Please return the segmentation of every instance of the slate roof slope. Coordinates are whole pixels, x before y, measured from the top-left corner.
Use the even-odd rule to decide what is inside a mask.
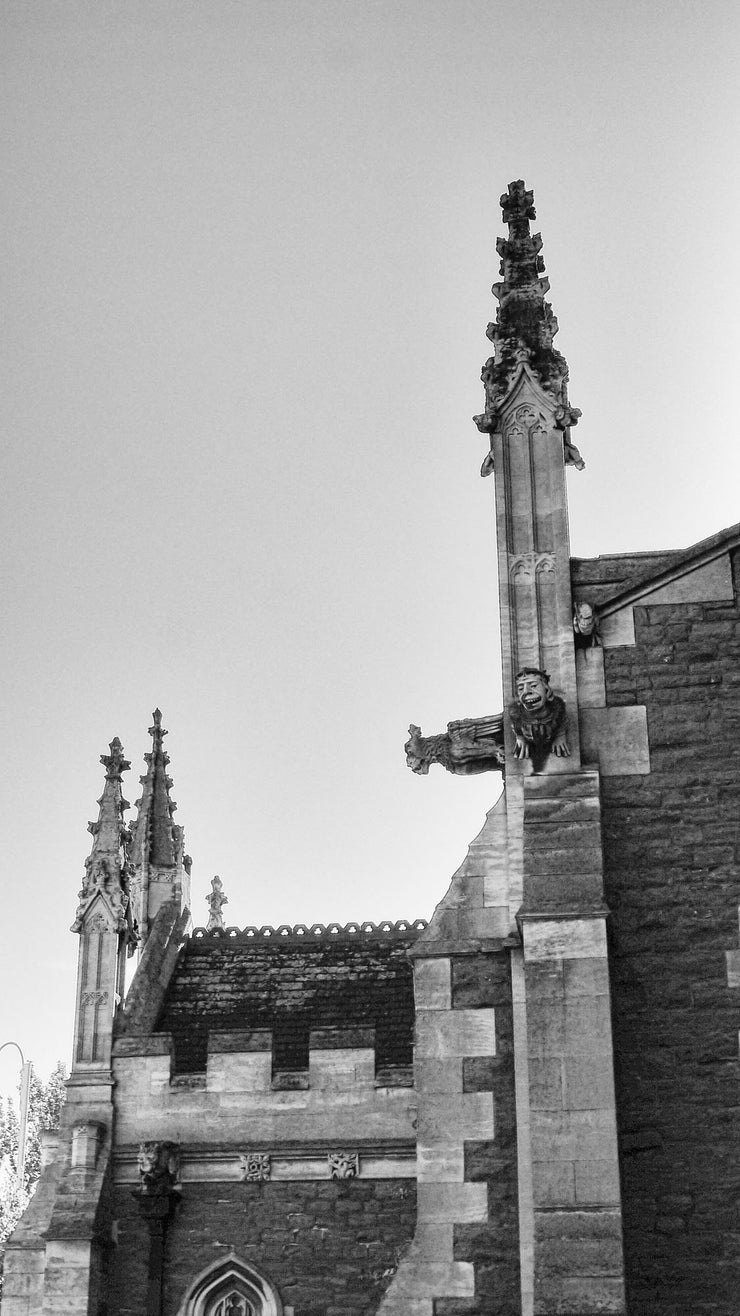
[[[209,934],[199,930],[182,945],[155,1031],[174,1035],[176,1073],[205,1072],[209,1031],[230,1032],[269,1029],[273,1034],[273,1062],[275,1070],[299,1070],[308,1068],[309,1031],[320,1028],[356,1027],[375,1028],[376,1069],[411,1065],[414,1019],[412,971],[407,952],[424,924],[421,920],[415,925],[404,925],[404,930],[306,933],[291,936],[239,933],[232,929]]]
[[[686,549],[669,551],[602,555],[593,559],[575,557],[571,559],[571,577],[574,597],[586,598],[598,607],[613,605],[632,594],[639,596],[641,591],[654,588],[705,563],[740,545],[740,524],[736,524]]]

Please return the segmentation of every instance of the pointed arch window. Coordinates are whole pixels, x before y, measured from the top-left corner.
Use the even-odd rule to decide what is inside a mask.
[[[281,1302],[278,1292],[268,1279],[233,1253],[212,1263],[194,1279],[179,1310],[178,1316],[288,1316]]]

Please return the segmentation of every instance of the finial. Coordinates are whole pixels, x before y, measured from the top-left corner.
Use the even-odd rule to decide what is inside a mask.
[[[156,746],[157,741],[161,742],[168,733],[168,731],[162,727],[162,711],[156,707],[152,715],[153,724],[147,731],[154,741]]]
[[[498,302],[496,321],[488,326],[487,335],[494,345],[494,354],[484,365],[481,377],[485,388],[485,412],[474,419],[480,431],[492,434],[498,427],[502,407],[522,369],[526,369],[556,404],[555,425],[565,433],[565,460],[576,465],[582,460],[568,437],[570,426],[576,423],[581,413],[569,405],[567,392],[568,370],[565,358],[552,346],[558,323],[545,296],[550,287],[541,254],[542,240],[539,233],[531,234],[530,223],[536,216],[533,193],[520,179],[510,183],[501,200],[503,218],[509,229],[508,238],[497,238],[496,249],[501,258],[500,269],[501,281],[493,285],[492,291]],[[488,474],[492,465],[487,459],[481,474]]]
[[[217,874],[211,881],[211,893],[204,898],[209,908],[209,917],[205,930],[210,931],[224,928],[224,920],[221,908],[228,902],[228,898],[223,892],[223,883]]]
[[[114,737],[109,745],[110,753],[106,755],[100,755],[101,764],[106,767],[106,780],[111,781],[122,780],[122,773],[130,769],[130,762],[124,759],[122,743],[118,737]]]
[[[499,198],[504,222],[510,225],[514,225],[518,222],[527,224],[526,232],[528,233],[528,221],[536,218],[533,191],[526,189],[523,180],[516,180],[508,185],[508,191]]]

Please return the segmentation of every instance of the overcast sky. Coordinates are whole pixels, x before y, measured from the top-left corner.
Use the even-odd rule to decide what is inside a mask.
[[[70,1055],[77,939],[70,931],[103,777],[98,757],[118,734],[132,763],[123,792],[134,803],[154,705],[163,708],[178,813],[193,859],[195,923],[204,923],[210,877],[222,875],[230,924],[429,916],[500,788],[500,778],[416,777],[405,768],[403,745],[411,720],[431,735],[452,719],[501,709],[492,484],[477,474],[487,446],[469,419],[484,406],[479,371],[489,353],[501,191],[520,176],[534,191],[552,299],[581,421],[575,436],[588,468],[568,473],[573,554],[685,547],[738,520],[738,95],[740,12],[736,3],[454,0],[5,0],[0,10],[2,198],[2,700],[4,915],[0,929],[0,1039],[16,1038],[42,1073]],[[12,1088],[17,1062],[3,1052],[0,1091]]]

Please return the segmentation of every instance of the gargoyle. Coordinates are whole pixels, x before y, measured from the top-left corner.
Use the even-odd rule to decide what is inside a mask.
[[[464,719],[448,723],[446,732],[430,737],[422,737],[420,726],[410,725],[409,739],[404,746],[407,764],[415,773],[426,776],[432,763],[440,763],[447,771],[459,775],[472,775],[491,770],[503,771],[505,762],[503,713],[475,719]]]
[[[550,752],[562,758],[571,755],[567,739],[568,721],[565,701],[551,691],[549,674],[540,669],[525,667],[518,672],[516,678],[516,700],[509,705],[509,716],[516,739],[514,752],[517,759],[531,759],[534,772],[540,772]]]

